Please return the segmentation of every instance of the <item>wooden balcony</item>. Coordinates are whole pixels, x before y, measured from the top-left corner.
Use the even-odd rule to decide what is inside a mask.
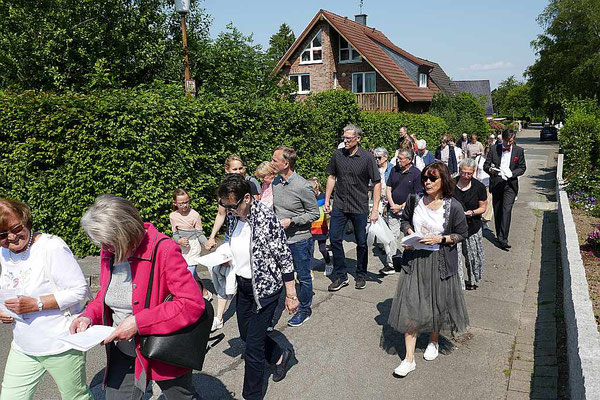
[[[398,97],[395,92],[373,92],[369,93],[355,93],[356,95],[358,104],[361,110],[366,111],[379,111],[398,112]]]

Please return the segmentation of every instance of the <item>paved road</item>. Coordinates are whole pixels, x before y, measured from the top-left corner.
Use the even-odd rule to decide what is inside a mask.
[[[298,362],[290,370],[285,380],[279,383],[267,382],[267,399],[396,399],[400,396],[415,399],[428,399],[442,396],[448,399],[508,399],[530,398],[524,384],[518,385],[516,374],[511,374],[517,336],[523,327],[525,317],[533,315],[535,324],[535,311],[530,301],[536,294],[536,285],[527,285],[529,276],[539,276],[539,253],[541,237],[535,233],[543,224],[543,210],[554,208],[552,196],[555,145],[537,142],[538,131],[526,130],[519,134],[517,142],[526,149],[527,172],[521,180],[518,200],[514,210],[510,241],[514,248],[509,252],[502,251],[486,240],[486,267],[483,283],[477,291],[465,292],[472,327],[468,334],[456,340],[445,340],[443,354],[433,362],[425,362],[421,356],[427,341],[426,337],[420,339],[417,354],[417,369],[405,379],[393,378],[392,371],[400,363],[400,356],[387,353],[382,347],[398,346],[402,349],[403,337],[390,331],[385,325],[398,279],[396,275],[381,278],[375,273],[369,274],[366,290],[355,290],[352,285],[333,294],[327,291],[328,281],[321,272],[316,272],[313,317],[301,328],[286,327],[287,315],[282,316],[273,335],[276,339],[294,348]],[[240,399],[243,377],[242,343],[238,335],[235,315],[229,310],[223,333],[227,337],[208,354],[204,372],[195,374],[195,382],[204,399]],[[99,387],[104,360],[103,351],[97,347],[88,353],[88,377],[97,400],[105,398]],[[45,379],[36,395],[36,399],[58,399],[57,391],[51,379]],[[3,326],[0,330],[0,361],[5,361],[11,332]],[[370,253],[369,270],[375,272],[382,267],[379,251]],[[352,266],[357,256],[351,242],[347,243],[347,259]],[[315,261],[317,270],[322,271],[322,262]]]

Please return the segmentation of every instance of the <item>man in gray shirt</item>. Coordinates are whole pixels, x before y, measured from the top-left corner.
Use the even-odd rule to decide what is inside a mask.
[[[314,243],[311,232],[311,223],[318,219],[320,215],[315,194],[310,183],[294,171],[297,155],[293,148],[279,145],[274,151],[271,164],[279,175],[273,181],[273,208],[285,231],[288,239],[288,244],[292,253],[294,266],[299,283],[298,297],[300,304],[297,312],[288,322],[288,326],[300,326],[311,317],[311,306],[313,296],[311,270],[311,263],[314,247]]]

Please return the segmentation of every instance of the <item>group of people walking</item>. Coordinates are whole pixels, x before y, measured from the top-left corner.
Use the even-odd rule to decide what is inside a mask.
[[[342,145],[334,152],[326,169],[328,175],[324,194],[317,178],[305,179],[294,170],[299,155],[290,147],[278,146],[270,160],[259,165],[256,174],[261,183],[247,175],[242,159],[233,155],[225,161],[225,176],[217,190],[218,211],[209,237],[204,236],[199,213],[190,206],[190,193],[180,188],[173,193],[172,240],[143,219],[130,200],[108,194],[98,197],[81,218],[81,227],[90,240],[100,247],[100,291],[84,306],[89,293],[83,274],[67,245],[59,237],[35,231],[31,210],[26,204],[10,199],[0,199],[0,289],[5,299],[0,321],[13,325],[13,341],[5,369],[0,400],[30,399],[46,371],[53,376],[63,399],[91,399],[85,373],[85,353],[70,349],[54,339],[60,335],[78,333],[98,324],[117,328],[105,341],[108,362],[103,380],[107,399],[140,399],[149,380],[155,380],[167,399],[198,399],[190,369],[143,356],[140,346],[142,336],[170,334],[198,322],[213,294],[205,288],[195,271],[201,254],[217,246],[217,235],[225,224],[224,245],[232,261],[209,268],[216,297],[216,310],[212,330],[221,329],[227,304],[234,299],[239,333],[246,346],[244,355],[245,369],[242,396],[246,399],[263,399],[263,380],[268,364],[272,365],[274,382],[284,379],[294,354],[291,349],[282,348],[268,333],[275,326],[274,315],[281,296],[290,315],[287,325],[298,328],[311,318],[313,293],[312,259],[316,241],[332,283],[327,288],[334,293],[349,285],[343,241],[348,221],[352,224],[357,247],[354,288],[365,289],[368,276],[367,226],[383,218],[397,242],[403,236],[418,235],[418,242],[386,256],[381,275],[400,274],[388,324],[405,337],[406,355],[393,374],[405,376],[416,368],[414,353],[418,333],[430,333],[430,341],[423,358],[430,361],[438,357],[438,336],[441,331],[463,332],[469,324],[462,288],[473,289],[482,281],[484,265],[483,229],[489,210],[489,191],[493,201],[498,246],[507,251],[511,209],[518,191],[518,177],[526,170],[523,150],[514,144],[514,133],[505,131],[500,143],[483,146],[474,138],[461,153],[448,136],[443,138],[434,158],[424,143],[402,127],[395,156],[389,162],[387,149],[377,148],[372,153],[360,147],[362,129],[352,124],[343,129]],[[463,280],[462,262],[467,268],[467,281]],[[325,244],[329,237],[332,256]],[[172,301],[162,302],[170,294]]]

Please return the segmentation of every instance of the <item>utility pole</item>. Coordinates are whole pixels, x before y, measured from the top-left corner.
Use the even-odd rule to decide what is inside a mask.
[[[195,81],[191,79],[190,72],[189,60],[188,55],[187,34],[186,25],[186,16],[189,12],[190,6],[190,0],[176,0],[175,3],[177,12],[181,15],[181,22],[182,36],[184,55],[184,82],[186,94],[189,96],[194,96],[196,92],[196,88]]]

